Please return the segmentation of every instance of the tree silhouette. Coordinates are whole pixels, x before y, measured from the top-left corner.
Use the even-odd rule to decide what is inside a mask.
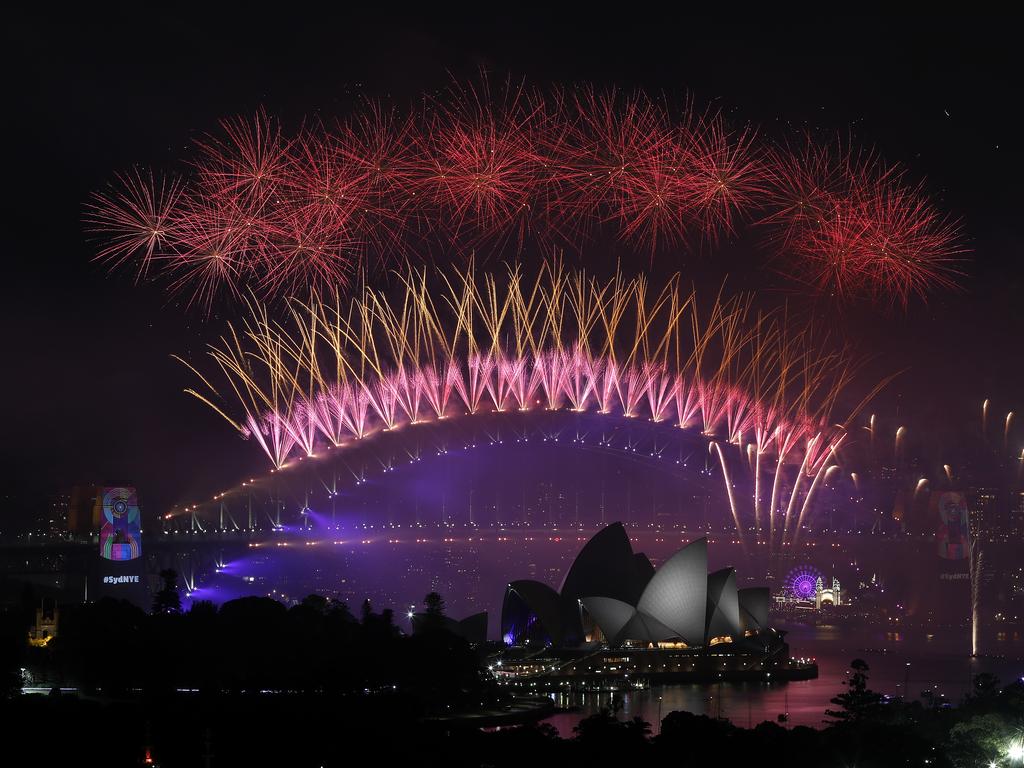
[[[444,612],[446,608],[446,603],[439,593],[432,591],[425,596],[423,601],[425,608],[425,614],[423,618],[422,627],[422,631],[435,631],[444,628]]]
[[[612,707],[603,707],[596,713],[581,720],[574,730],[575,740],[585,748],[624,754],[644,745],[651,732],[650,724],[638,716],[628,720],[619,721],[614,703]]]
[[[995,759],[1003,753],[1007,742],[1007,736],[1012,730],[1005,716],[995,713],[978,714],[955,725],[949,731],[946,746],[950,757],[956,766],[971,766],[995,764]]]
[[[446,603],[439,593],[432,591],[426,595],[424,599],[425,611],[428,616],[443,616],[446,609]]]
[[[974,676],[969,697],[974,703],[981,705],[987,705],[993,703],[994,698],[998,696],[1000,692],[1000,682],[998,677],[991,673],[983,672]]]
[[[314,594],[310,594],[301,600],[301,605],[309,609],[314,611],[321,616],[326,615],[330,607],[330,600],[326,597]]]
[[[883,697],[880,693],[873,691],[867,687],[869,665],[863,659],[854,659],[851,663],[852,672],[847,681],[848,690],[829,700],[840,709],[829,709],[825,711],[826,716],[832,718],[835,724],[846,723],[858,723],[877,718]]]
[[[171,614],[176,615],[181,613],[181,603],[177,584],[178,574],[172,569],[166,569],[161,571],[159,575],[163,583],[162,588],[155,594],[152,610],[153,614]]]

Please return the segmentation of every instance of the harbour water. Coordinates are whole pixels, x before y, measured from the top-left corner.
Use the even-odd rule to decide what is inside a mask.
[[[858,657],[869,663],[869,688],[896,698],[908,690],[910,699],[930,699],[939,704],[957,704],[967,691],[973,676],[984,671],[994,674],[1005,683],[1024,676],[1024,642],[1007,642],[1003,656],[973,658],[964,650],[970,648],[967,630],[952,630],[943,636],[912,631],[903,632],[830,626],[781,625],[787,631],[793,655],[814,657],[819,665],[819,677],[814,680],[770,684],[750,683],[657,686],[646,689],[556,696],[556,705],[572,711],[560,712],[547,720],[566,738],[580,719],[610,705],[614,696],[622,702],[619,718],[643,717],[657,734],[661,718],[676,709],[727,719],[744,728],[767,720],[779,723],[778,716],[788,713],[785,726],[823,727],[830,700],[844,689],[850,661]]]

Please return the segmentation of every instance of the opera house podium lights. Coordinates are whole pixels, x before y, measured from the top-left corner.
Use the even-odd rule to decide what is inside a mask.
[[[540,679],[557,682],[629,677],[654,682],[790,679],[806,679],[818,676],[815,663],[790,658],[785,633],[768,626],[770,595],[767,587],[737,589],[735,569],[727,568],[708,574],[708,539],[700,538],[681,548],[656,570],[644,553],[634,553],[624,526],[615,522],[595,534],[579,552],[558,590],[534,580],[512,581],[506,589],[501,616],[502,639],[508,648],[495,668],[500,677]]]

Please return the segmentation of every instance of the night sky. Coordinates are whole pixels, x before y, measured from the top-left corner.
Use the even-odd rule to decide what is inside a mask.
[[[309,115],[342,116],[361,94],[405,104],[485,69],[494,80],[512,76],[540,86],[586,82],[694,97],[698,105],[722,108],[733,123],[756,123],[769,137],[791,136],[808,129],[825,136],[852,136],[926,181],[943,209],[962,219],[972,252],[960,290],[887,313],[866,305],[838,308],[820,299],[811,308],[836,336],[872,357],[867,378],[910,368],[883,396],[882,410],[900,408],[924,435],[943,421],[976,419],[982,398],[992,397],[997,415],[1015,408],[1024,420],[1024,263],[1017,233],[1023,207],[1019,43],[1012,24],[973,25],[956,18],[939,29],[883,20],[792,23],[658,16],[633,21],[601,11],[594,20],[524,17],[477,23],[335,17],[285,4],[268,17],[246,9],[241,17],[215,18],[195,9],[146,18],[6,20],[4,38],[7,210],[3,257],[4,401],[8,410],[2,443],[7,515],[18,516],[75,483],[134,484],[151,511],[207,494],[264,465],[257,448],[242,443],[219,417],[180,391],[192,381],[171,355],[197,356],[232,312],[224,308],[208,319],[169,300],[158,285],[134,285],[130,273],[109,275],[96,263],[81,224],[83,202],[115,174],[134,165],[178,169],[195,138],[215,129],[219,118],[266,108],[293,128]],[[760,266],[741,240],[727,246],[720,257],[658,256],[657,270],[684,269],[715,287],[726,274],[733,288],[761,288],[769,303],[806,302],[787,280]],[[585,255],[599,270],[630,254],[597,248]]]

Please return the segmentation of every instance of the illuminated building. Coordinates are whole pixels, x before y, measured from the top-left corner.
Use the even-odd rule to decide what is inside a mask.
[[[44,601],[36,611],[35,621],[29,632],[29,645],[36,647],[45,647],[57,634],[59,618],[59,611],[54,603],[47,607]]]
[[[544,583],[531,580],[520,580],[508,584],[502,608],[502,637],[509,646],[541,643],[553,645],[577,645],[586,639],[579,603],[584,597],[600,596],[625,602],[636,602],[655,570],[643,553],[634,554],[627,534],[621,523],[614,523],[601,530],[588,541],[576,557],[566,574],[558,592]]]
[[[1024,539],[1024,489],[1016,492],[1015,496],[1016,503],[1012,513],[1011,520],[1012,521],[1010,535],[1014,540],[1018,540]]]
[[[812,565],[802,565],[793,568],[786,577],[780,590],[774,597],[777,609],[788,613],[820,610],[824,607],[836,607],[848,604],[837,576],[832,576],[830,587],[824,575]],[[876,584],[876,579],[872,576],[871,584]]]
[[[842,605],[842,599],[840,583],[837,578],[833,576],[831,587],[826,588],[821,577],[817,578],[815,600],[815,607],[820,610],[823,605],[839,606]]]
[[[997,511],[997,493],[995,489],[983,487],[978,487],[970,495],[970,522],[971,532],[975,537],[988,538],[998,533],[1000,528]]]
[[[1000,541],[1017,542],[1024,536],[1024,491],[1016,490],[1011,492],[1004,488],[976,487],[969,495],[970,521],[971,534],[983,541],[995,542]]]
[[[604,643],[611,647],[635,645],[681,649],[714,646],[757,634],[768,629],[769,592],[767,588],[737,589],[734,569],[728,568],[707,574],[707,541],[704,537],[684,546],[655,571],[643,553],[633,553],[625,529],[618,522],[601,530],[585,545],[570,568],[559,592],[540,582],[526,580],[513,582],[507,587],[502,613],[502,636],[507,645],[532,645],[574,646],[586,643]]]

